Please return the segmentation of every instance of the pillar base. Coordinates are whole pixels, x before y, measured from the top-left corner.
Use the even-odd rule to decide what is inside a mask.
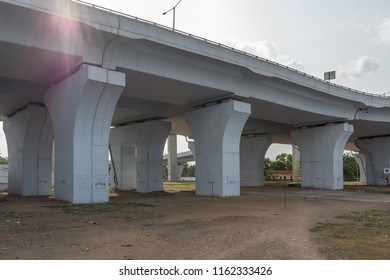
[[[355,142],[356,146],[360,149],[362,154],[364,155],[367,184],[372,185],[384,186],[388,184],[387,178],[384,175],[384,168],[390,168],[390,151],[389,147],[390,143],[390,137],[375,137],[377,138],[364,139],[360,139]]]
[[[292,137],[297,144],[299,148],[301,156],[301,173],[302,187],[310,187],[324,189],[338,190],[343,189],[343,153],[345,145],[348,139],[353,132],[353,126],[347,123],[341,124],[330,124],[325,126],[309,128],[304,128],[292,131]]]
[[[24,110],[11,117],[5,121],[3,127],[7,140],[9,158],[8,171],[8,193],[23,196],[44,196],[51,195],[51,165],[52,155],[53,135],[50,120],[46,108],[37,106],[29,106]]]
[[[91,66],[83,66],[79,71],[45,92],[45,103],[51,115],[55,139],[55,198],[74,203],[99,203],[108,201],[108,147],[109,133],[113,114],[118,100],[125,86],[125,74]]]
[[[223,197],[240,195],[240,157],[239,153],[241,134],[244,126],[251,112],[250,105],[251,104],[230,100],[220,104],[203,108],[186,114],[186,119],[192,131],[195,145],[196,171],[196,194],[206,196],[216,196]]]
[[[144,193],[154,192],[163,190],[163,152],[166,139],[171,129],[171,123],[160,121],[151,121],[137,124],[119,127],[111,129],[110,142],[110,146],[118,180],[118,189],[125,190],[135,189],[139,192]],[[129,148],[127,147],[133,147],[133,156],[129,156],[126,152]]]
[[[267,151],[272,142],[271,137],[241,137],[240,154],[241,186],[264,186],[264,158]]]

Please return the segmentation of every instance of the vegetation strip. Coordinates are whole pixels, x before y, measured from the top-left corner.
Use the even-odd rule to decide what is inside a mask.
[[[108,202],[110,203],[98,204],[78,204],[62,205],[58,205],[42,206],[45,207],[63,210],[64,213],[92,213],[115,212],[125,208],[148,207],[156,207],[153,205],[144,203],[132,202]]]
[[[316,239],[319,243],[321,252],[325,255],[327,259],[340,259],[363,260],[390,260],[390,210],[369,210],[371,211],[353,212],[342,216],[336,217],[341,222],[329,223],[318,223],[318,225],[309,230],[316,234]]]

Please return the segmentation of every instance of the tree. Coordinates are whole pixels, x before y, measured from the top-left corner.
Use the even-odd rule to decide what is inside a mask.
[[[8,158],[0,156],[0,164],[8,164]]]
[[[265,158],[264,161],[264,176],[268,179],[274,179],[273,176],[274,176],[273,171],[276,170],[292,170],[292,155],[290,154],[283,153],[276,156],[275,161],[273,161],[269,158]]]
[[[190,165],[187,163],[185,163],[184,166],[182,173],[182,176],[185,177],[195,177],[195,165]]]
[[[351,153],[344,153],[343,158],[343,173],[344,181],[357,181],[359,177],[359,170],[358,165],[356,161]]]
[[[271,165],[272,167],[272,160],[268,157],[264,159],[264,175],[266,179],[271,178],[272,174],[271,169],[272,171]]]
[[[277,155],[274,162],[271,164],[273,170],[292,170],[292,155],[290,154],[283,153],[278,155]]]
[[[165,165],[163,165],[163,176],[164,180],[167,180],[168,178],[168,167],[165,163]]]

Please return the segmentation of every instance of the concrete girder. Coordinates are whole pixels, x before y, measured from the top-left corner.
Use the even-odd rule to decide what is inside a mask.
[[[51,194],[51,165],[53,141],[53,134],[51,125],[46,108],[38,106],[28,106],[27,108],[4,121],[3,127],[7,141],[9,157],[9,164],[8,193],[25,196],[45,196]]]
[[[372,185],[376,185],[383,186],[388,184],[384,175],[384,168],[390,168],[390,137],[376,137],[374,138],[360,139],[355,141],[356,146],[360,149],[361,153],[364,155],[367,184]]]
[[[193,135],[195,146],[196,170],[196,195],[217,196],[223,197],[240,195],[240,179],[239,154],[241,134],[244,126],[251,112],[250,104],[232,100],[228,100],[219,104],[192,111],[186,114],[186,120],[190,127]]]
[[[53,126],[55,141],[55,195],[56,199],[68,201],[74,203],[96,203],[108,201],[108,145],[110,128],[113,114],[117,101],[125,86],[125,78],[124,74],[93,66],[82,66],[80,70],[48,90],[44,96],[45,103],[50,113]]]
[[[118,181],[118,188],[122,190],[128,190],[135,189],[139,192],[144,193],[159,191],[163,191],[163,151],[166,140],[171,130],[171,123],[162,121],[150,121],[131,125],[123,126],[111,129],[110,140],[110,145],[112,156],[112,160],[114,164]]]
[[[331,124],[324,126],[308,128],[304,128],[292,131],[291,135],[298,146],[301,156],[301,172],[302,187],[310,187],[337,190],[343,189],[343,150],[348,139],[353,132],[353,125],[346,123],[340,124]]]
[[[241,185],[246,186],[264,186],[264,158],[267,151],[269,147],[272,143],[271,137],[259,136],[257,137],[242,137],[240,145],[240,163]]]

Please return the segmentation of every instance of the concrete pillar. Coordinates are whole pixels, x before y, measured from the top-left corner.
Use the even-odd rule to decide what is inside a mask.
[[[297,144],[299,148],[301,156],[301,173],[302,187],[310,187],[337,190],[343,188],[343,153],[345,145],[348,139],[353,132],[353,126],[347,123],[341,124],[330,124],[325,126],[308,128],[304,128],[292,131],[292,137]]]
[[[168,151],[168,181],[172,182],[180,180],[179,179],[178,171],[177,156],[177,135],[171,134],[168,137],[167,141]]]
[[[367,175],[366,177],[367,170],[366,163],[366,159],[363,153],[358,153],[360,154],[354,154],[353,156],[357,163],[359,167],[359,178],[361,183],[367,183]]]
[[[196,163],[196,159],[195,146],[195,142],[193,141],[189,141],[187,145],[188,145],[188,149],[190,150],[193,155],[194,160]]]
[[[271,137],[242,137],[240,147],[240,163],[241,185],[244,186],[264,186],[264,158],[267,151],[272,142]]]
[[[136,145],[130,146],[124,145],[120,147],[120,162],[119,166],[116,166],[117,176],[119,175],[118,184],[118,188],[123,191],[136,189],[137,176],[136,161]]]
[[[91,66],[82,66],[80,70],[48,90],[45,94],[45,103],[49,110],[52,121],[55,139],[55,195],[56,199],[68,201],[74,203],[99,203],[108,201],[108,147],[109,133],[113,114],[118,100],[125,86],[125,74]]]
[[[116,169],[118,181],[118,188],[122,190],[128,190],[136,188],[137,192],[145,193],[159,191],[163,191],[163,156],[164,146],[168,135],[171,129],[171,123],[160,121],[151,121],[142,123],[113,128],[111,129],[110,140],[110,144],[112,155],[112,159]],[[134,174],[137,175],[134,181]],[[135,151],[134,158],[132,152]],[[131,150],[129,147],[135,147]]]
[[[293,180],[295,181],[299,181],[301,176],[301,159],[300,152],[298,146],[294,145],[292,145],[292,162]]]
[[[240,179],[239,154],[241,134],[244,126],[251,112],[250,104],[237,101],[230,100],[220,104],[206,107],[186,113],[186,120],[190,127],[195,141],[196,173],[196,195],[228,197],[229,196],[238,196],[240,193]]]
[[[377,138],[361,139],[355,141],[355,145],[359,148],[361,152],[364,156],[366,165],[366,174],[367,184],[372,185],[376,185],[383,186],[387,184],[386,178],[384,177],[383,170],[385,168],[390,168],[390,137],[375,137]]]
[[[179,181],[181,180],[183,169],[184,171],[184,164],[178,164],[177,167],[177,177]]]
[[[51,194],[51,165],[53,141],[53,135],[51,125],[46,108],[39,106],[30,106],[4,121],[3,128],[6,136],[9,156],[8,185],[8,193],[25,196],[43,196]]]

